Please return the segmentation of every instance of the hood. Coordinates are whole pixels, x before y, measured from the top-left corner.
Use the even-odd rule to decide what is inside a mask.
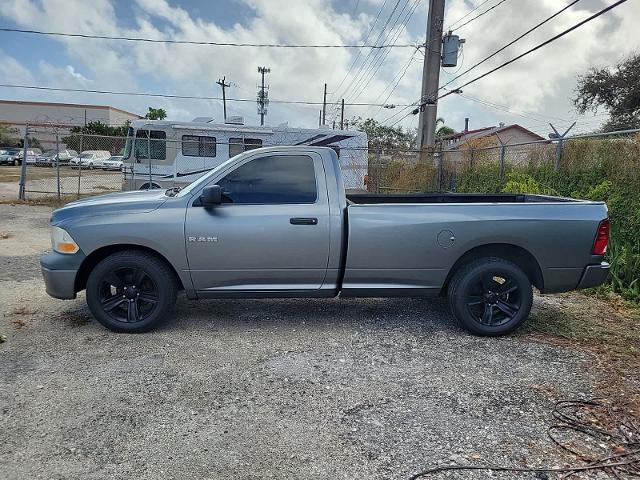
[[[150,212],[156,209],[168,199],[164,189],[155,189],[151,190],[143,190],[123,192],[95,196],[69,203],[63,207],[53,211],[51,219],[51,224],[56,225],[68,219],[75,219],[83,217],[115,214],[132,213],[145,213]]]

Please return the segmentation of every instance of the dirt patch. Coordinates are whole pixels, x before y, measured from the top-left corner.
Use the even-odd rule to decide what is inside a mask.
[[[600,296],[591,293],[544,296],[537,298],[530,320],[525,326],[521,335],[525,338],[570,348],[587,353],[590,357],[590,368],[598,372],[598,381],[597,386],[602,396],[608,398],[615,407],[625,411],[636,420],[640,420],[640,331],[640,315],[636,309],[629,308],[620,298],[614,295]]]

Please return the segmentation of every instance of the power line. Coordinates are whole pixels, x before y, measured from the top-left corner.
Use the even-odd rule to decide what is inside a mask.
[[[389,49],[383,51],[377,51],[376,54],[380,54],[379,60],[375,61],[369,73],[364,76],[369,76],[364,85],[360,87],[358,93],[354,93],[353,100],[357,100],[367,88],[381,67],[388,56],[391,50]],[[395,44],[402,32],[402,27],[405,26],[413,15],[421,0],[416,0],[404,17],[400,25],[397,29],[394,37],[391,44]],[[399,16],[390,32],[390,35],[393,35],[393,29],[398,22]],[[408,1],[406,6],[408,5]]]
[[[74,92],[113,95],[134,96],[153,97],[177,99],[211,100],[222,101],[222,97],[206,96],[184,95],[164,94],[145,92],[137,92],[115,91],[51,87],[29,85],[9,84],[0,84],[0,87],[51,91]],[[270,103],[309,105],[322,105],[324,102],[295,100],[276,100],[270,99]],[[345,103],[345,105],[358,106],[380,106],[383,104],[366,102],[355,102],[353,103]],[[227,98],[226,101],[245,102],[255,102],[254,98],[249,99],[245,98]],[[405,105],[396,105],[400,107]]]
[[[450,30],[451,31],[455,31],[460,29],[476,20],[497,7],[503,3],[507,1],[508,0],[500,0],[499,2],[481,13],[462,24],[454,29]]]
[[[339,96],[339,98],[347,98],[347,93],[351,88],[356,80],[360,81],[359,77],[368,67],[368,62],[371,57],[374,50],[370,50],[363,61],[354,77],[351,80],[347,86],[343,91],[342,95]],[[387,18],[385,22],[373,43],[375,46],[380,40],[385,30],[395,13],[401,1],[402,0],[397,0],[391,12]]]
[[[138,37],[112,36],[74,33],[56,32],[18,29],[5,27],[0,27],[0,32],[18,33],[51,36],[91,39],[113,40],[120,41],[155,43],[193,45],[219,46],[226,47],[244,47],[277,48],[366,48],[374,50],[388,48],[404,48],[413,47],[413,44],[402,44],[390,45],[392,44],[370,45],[365,44],[359,45],[312,44],[291,44],[269,43],[249,43],[227,42],[194,41],[186,40],[157,39]]]
[[[342,86],[360,57],[362,53],[361,48],[357,53],[355,58],[349,67],[345,75],[340,82],[337,88],[336,87],[336,92],[338,92]],[[365,38],[363,43],[367,43],[371,34],[372,33],[383,10],[386,4],[387,0],[384,1],[378,12],[376,17],[367,34]]]
[[[503,68],[553,42],[600,16],[627,1],[628,0],[618,0],[618,1],[594,14],[578,23],[530,49],[473,79],[439,96],[438,99],[443,98],[459,91],[461,89]],[[422,98],[420,101],[421,106],[425,105],[427,99]],[[442,88],[441,86],[438,90]]]
[[[379,52],[377,52],[368,68],[365,68],[363,75],[356,83],[353,87],[354,91],[350,99],[357,100],[371,82],[389,54],[390,49],[388,49],[377,59],[375,58]],[[406,25],[415,12],[421,0],[416,0],[411,6],[405,15],[395,32],[392,43],[395,44],[402,32],[402,27]],[[394,35],[394,30],[398,24],[403,12],[409,4],[408,0],[396,18],[394,23],[389,32],[383,41]],[[386,87],[378,96],[375,101],[377,102],[380,97],[384,94],[388,87]],[[408,63],[398,82],[398,83],[404,75],[408,67]],[[414,57],[416,52],[414,52],[409,61],[409,64]],[[357,85],[366,79],[365,84]],[[397,82],[393,89],[394,91],[397,86]],[[387,99],[391,96],[391,92],[387,97]],[[393,82],[396,77],[394,77]]]
[[[384,100],[385,105],[389,99],[396,89],[406,74],[416,54],[419,51],[416,47],[416,50],[409,59],[409,60],[405,65],[394,84],[389,93]],[[375,102],[377,102],[384,93],[389,87],[387,86],[376,99]],[[374,115],[374,118],[380,112],[383,107],[380,107]]]
[[[449,85],[459,78],[468,73],[495,56],[514,44],[565,11],[580,1],[581,0],[575,0],[570,3],[552,15],[537,24],[502,47],[473,65],[463,72],[453,78],[443,85],[439,90]]]
[[[549,123],[542,118],[546,118],[555,121],[559,121],[562,123],[572,123],[572,121],[562,118],[554,116],[541,114],[524,112],[511,109],[510,107],[492,102],[467,94],[459,94],[461,97],[503,112],[515,115],[543,124]]]
[[[461,21],[463,20],[491,0],[485,0],[479,4],[474,8],[454,22],[453,22],[444,30],[449,30],[455,25]]]

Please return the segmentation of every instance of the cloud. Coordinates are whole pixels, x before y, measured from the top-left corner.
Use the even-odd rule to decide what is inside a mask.
[[[267,77],[271,99],[322,101],[323,84],[327,82],[332,103],[344,96],[348,101],[369,102],[410,103],[420,98],[422,55],[408,48],[379,51],[336,49],[279,49],[218,47],[76,39],[55,37],[49,41],[63,44],[68,58],[59,66],[50,58],[32,73],[13,59],[12,70],[26,82],[52,86],[89,85],[99,89],[153,91],[162,93],[215,96],[221,92],[215,81],[223,76],[236,85],[227,91],[228,97],[255,98],[259,64],[272,67]],[[90,8],[81,0],[5,0],[0,3],[0,15],[23,27],[34,29],[183,40],[250,43],[349,44],[364,41],[382,4],[380,0],[362,0],[356,18],[337,11],[329,0],[240,0],[250,8],[252,15],[230,26],[221,26],[167,0],[135,0],[132,23],[118,18],[112,0],[93,0]],[[517,121],[527,126],[546,129],[545,121],[552,117],[570,120],[575,117],[570,100],[577,75],[593,67],[615,63],[637,46],[638,33],[635,19],[640,18],[640,4],[629,2],[549,46],[464,89],[465,93],[525,114],[519,117],[454,95],[440,102],[440,114],[459,128],[467,115],[475,126]],[[542,0],[534,2],[507,2],[456,32],[466,39],[461,68],[465,69],[560,8],[556,0]],[[171,118],[188,120],[196,116],[222,117],[220,102],[127,97],[102,97],[68,94],[64,100],[109,103],[143,113],[149,105],[166,108]],[[585,0],[451,86],[464,82],[569,27],[611,2]],[[316,126],[319,106],[294,106],[271,103],[267,120],[271,125],[284,121],[296,126]],[[400,21],[393,30],[395,17],[380,35],[379,30],[391,11],[392,2],[387,2],[369,41],[397,38],[397,43],[411,43],[424,37],[424,31],[409,31]],[[446,25],[468,13],[480,0],[449,0],[445,20]],[[248,124],[257,122],[256,104],[229,102],[228,113],[244,115]],[[374,115],[380,121],[398,110],[347,106],[347,116]],[[423,28],[427,2],[420,2],[412,22]],[[403,19],[414,1],[400,2],[397,13]],[[455,69],[447,69],[441,76],[441,84],[452,78]],[[402,124],[410,126],[416,117],[408,117]],[[330,108],[330,120],[337,110]]]
[[[5,83],[30,83],[34,82],[34,78],[30,71],[14,58],[10,56],[1,50],[0,51],[0,65],[2,65],[2,76]]]

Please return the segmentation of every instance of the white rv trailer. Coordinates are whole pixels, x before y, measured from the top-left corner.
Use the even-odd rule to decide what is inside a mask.
[[[263,127],[229,123],[221,124],[198,119],[192,122],[181,122],[143,119],[133,121],[130,126],[124,152],[125,168],[128,172],[125,189],[167,188],[189,184],[205,173],[236,155],[245,151],[265,146],[298,145],[328,146],[336,150],[341,163],[345,187],[351,190],[364,190],[368,164],[367,133],[353,130],[311,129],[291,128],[287,126]]]

